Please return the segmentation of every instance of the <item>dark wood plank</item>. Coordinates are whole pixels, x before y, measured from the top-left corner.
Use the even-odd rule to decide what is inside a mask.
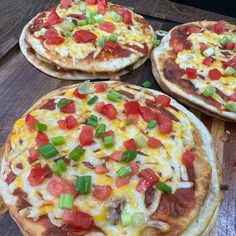
[[[163,19],[172,21],[180,23],[184,23],[192,21],[205,20],[223,20],[221,19],[228,21],[232,23],[236,23],[236,18],[234,18],[215,13],[209,11],[203,10],[189,6],[183,5],[173,2],[171,2],[167,0],[148,0],[150,1],[143,0],[139,0],[135,8],[135,12],[149,16],[157,17]]]

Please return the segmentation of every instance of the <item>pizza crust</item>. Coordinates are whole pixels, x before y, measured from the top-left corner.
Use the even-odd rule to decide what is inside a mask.
[[[233,122],[236,122],[236,113],[228,111],[224,111],[220,112],[217,108],[207,103],[202,99],[192,94],[184,92],[181,87],[167,80],[164,75],[164,62],[169,56],[167,51],[171,50],[169,44],[171,37],[171,33],[180,26],[176,26],[169,31],[167,35],[163,38],[160,46],[152,51],[151,57],[152,71],[155,78],[158,83],[163,90],[167,93],[174,97],[179,101],[185,104],[209,115],[221,119]],[[209,24],[213,24],[217,22],[214,21],[198,21],[194,22],[190,22],[182,25],[193,24],[201,26],[205,26]]]
[[[196,176],[195,183],[196,190],[195,194],[196,200],[196,205],[199,208],[194,208],[190,213],[186,219],[182,218],[178,218],[174,224],[178,227],[177,231],[167,235],[169,236],[176,235],[176,232],[182,232],[181,235],[186,236],[195,236],[206,235],[205,232],[209,232],[215,224],[223,194],[220,188],[221,180],[221,169],[220,169],[214,152],[213,141],[208,131],[202,123],[194,115],[172,98],[171,104],[188,116],[195,128],[196,132],[194,135],[194,140],[197,147],[195,154],[197,157],[194,162],[195,172]],[[36,222],[31,221],[19,216],[18,211],[15,205],[8,204],[9,210],[10,213],[18,225],[23,235],[32,236],[40,236],[44,235],[45,228]],[[35,109],[42,106],[51,96],[60,94],[70,88],[74,88],[78,85],[71,85],[56,90],[44,96],[35,103],[23,116]],[[8,155],[11,149],[10,140],[12,134],[10,134],[5,145],[4,155],[3,156],[2,165],[6,165]],[[147,227],[139,236],[152,236],[154,232],[153,228]],[[101,236],[104,235],[103,233],[91,232],[85,235]],[[162,92],[146,89],[147,91],[151,91],[155,96]],[[130,87],[128,88],[140,89],[140,87],[126,84]],[[107,82],[108,84],[113,83],[121,83],[119,82]],[[205,159],[201,158],[205,156]]]

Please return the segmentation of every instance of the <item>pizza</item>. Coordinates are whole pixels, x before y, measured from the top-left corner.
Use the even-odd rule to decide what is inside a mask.
[[[153,50],[152,59],[152,68],[154,76],[164,91],[172,95],[184,103],[210,115],[223,119],[236,122],[236,49],[235,45],[236,41],[236,26],[223,21],[216,22],[212,21],[201,21],[188,23],[174,27],[163,39],[160,47]]]
[[[10,213],[17,223],[24,235],[110,235],[148,236],[155,235],[201,235],[211,229],[217,217],[221,199],[220,185],[221,181],[220,173],[215,156],[211,137],[204,125],[191,113],[181,105],[163,93],[120,82],[106,82],[94,83],[86,82],[61,88],[50,93],[38,100],[15,124],[6,144],[1,164],[0,187],[2,196],[9,209]]]
[[[20,38],[20,47],[22,52],[29,61],[36,67],[47,74],[63,79],[71,79],[78,80],[88,78],[110,77],[112,75],[120,75],[128,72],[140,66],[148,59],[156,37],[152,28],[148,22],[141,16],[124,7],[107,2],[107,0],[88,0],[84,1],[78,0],[61,0],[59,4],[50,10],[40,13],[29,22],[24,28]]]

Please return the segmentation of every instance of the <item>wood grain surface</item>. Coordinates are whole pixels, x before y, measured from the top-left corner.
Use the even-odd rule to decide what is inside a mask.
[[[71,81],[63,81],[50,77],[39,71],[30,64],[28,62],[20,52],[18,44],[18,38],[23,27],[31,17],[39,12],[52,6],[59,1],[55,0],[42,0],[38,1],[32,0],[9,0],[7,1],[0,1],[0,7],[1,11],[0,20],[0,27],[1,31],[0,38],[0,137],[0,146],[3,145],[15,121],[35,102],[42,96],[55,89],[64,86],[75,83]],[[221,207],[219,218],[211,236],[236,236],[236,156],[235,152],[236,148],[236,124],[215,119],[195,110],[189,109],[198,117],[199,117],[209,130],[213,137],[218,158],[223,169],[223,189],[229,188],[225,193],[225,197]],[[134,8],[134,11],[143,14],[150,22],[153,26],[155,30],[168,30],[180,23],[203,19],[224,19],[236,24],[236,19],[205,11],[190,7],[184,6],[164,0],[140,0],[136,1],[128,0],[115,0],[112,2],[119,3]],[[151,82],[153,89],[161,90],[160,89],[151,72],[150,62],[148,60],[143,66],[129,74],[122,77],[122,81],[140,85],[147,80]],[[21,234],[16,225],[7,212],[0,219],[0,235],[11,236],[20,236]]]

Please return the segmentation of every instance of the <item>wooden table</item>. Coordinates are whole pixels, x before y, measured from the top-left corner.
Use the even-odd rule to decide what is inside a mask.
[[[9,0],[0,2],[1,15],[0,16],[0,111],[0,146],[3,145],[15,121],[35,102],[43,95],[57,88],[67,85],[75,83],[71,81],[63,81],[48,76],[42,73],[32,66],[24,57],[19,50],[18,39],[23,26],[37,13],[54,5],[58,0]],[[225,198],[222,205],[218,221],[212,233],[212,236],[231,236],[236,235],[236,152],[236,124],[221,121],[194,110],[190,109],[193,112],[202,120],[212,134],[215,142],[217,156],[223,168],[223,179],[224,189],[228,189],[225,193]],[[181,23],[198,20],[216,20],[223,19],[236,24],[236,18],[229,17],[198,9],[174,3],[167,0],[114,0],[112,1],[133,8],[136,13],[140,13],[150,21],[155,30],[169,30],[174,26]],[[131,73],[122,77],[123,81],[139,85],[144,81],[149,80],[152,84],[152,88],[160,90],[152,75],[150,64],[148,60],[142,67]],[[7,212],[0,219],[0,235],[10,236],[17,235],[21,235],[16,225]]]

